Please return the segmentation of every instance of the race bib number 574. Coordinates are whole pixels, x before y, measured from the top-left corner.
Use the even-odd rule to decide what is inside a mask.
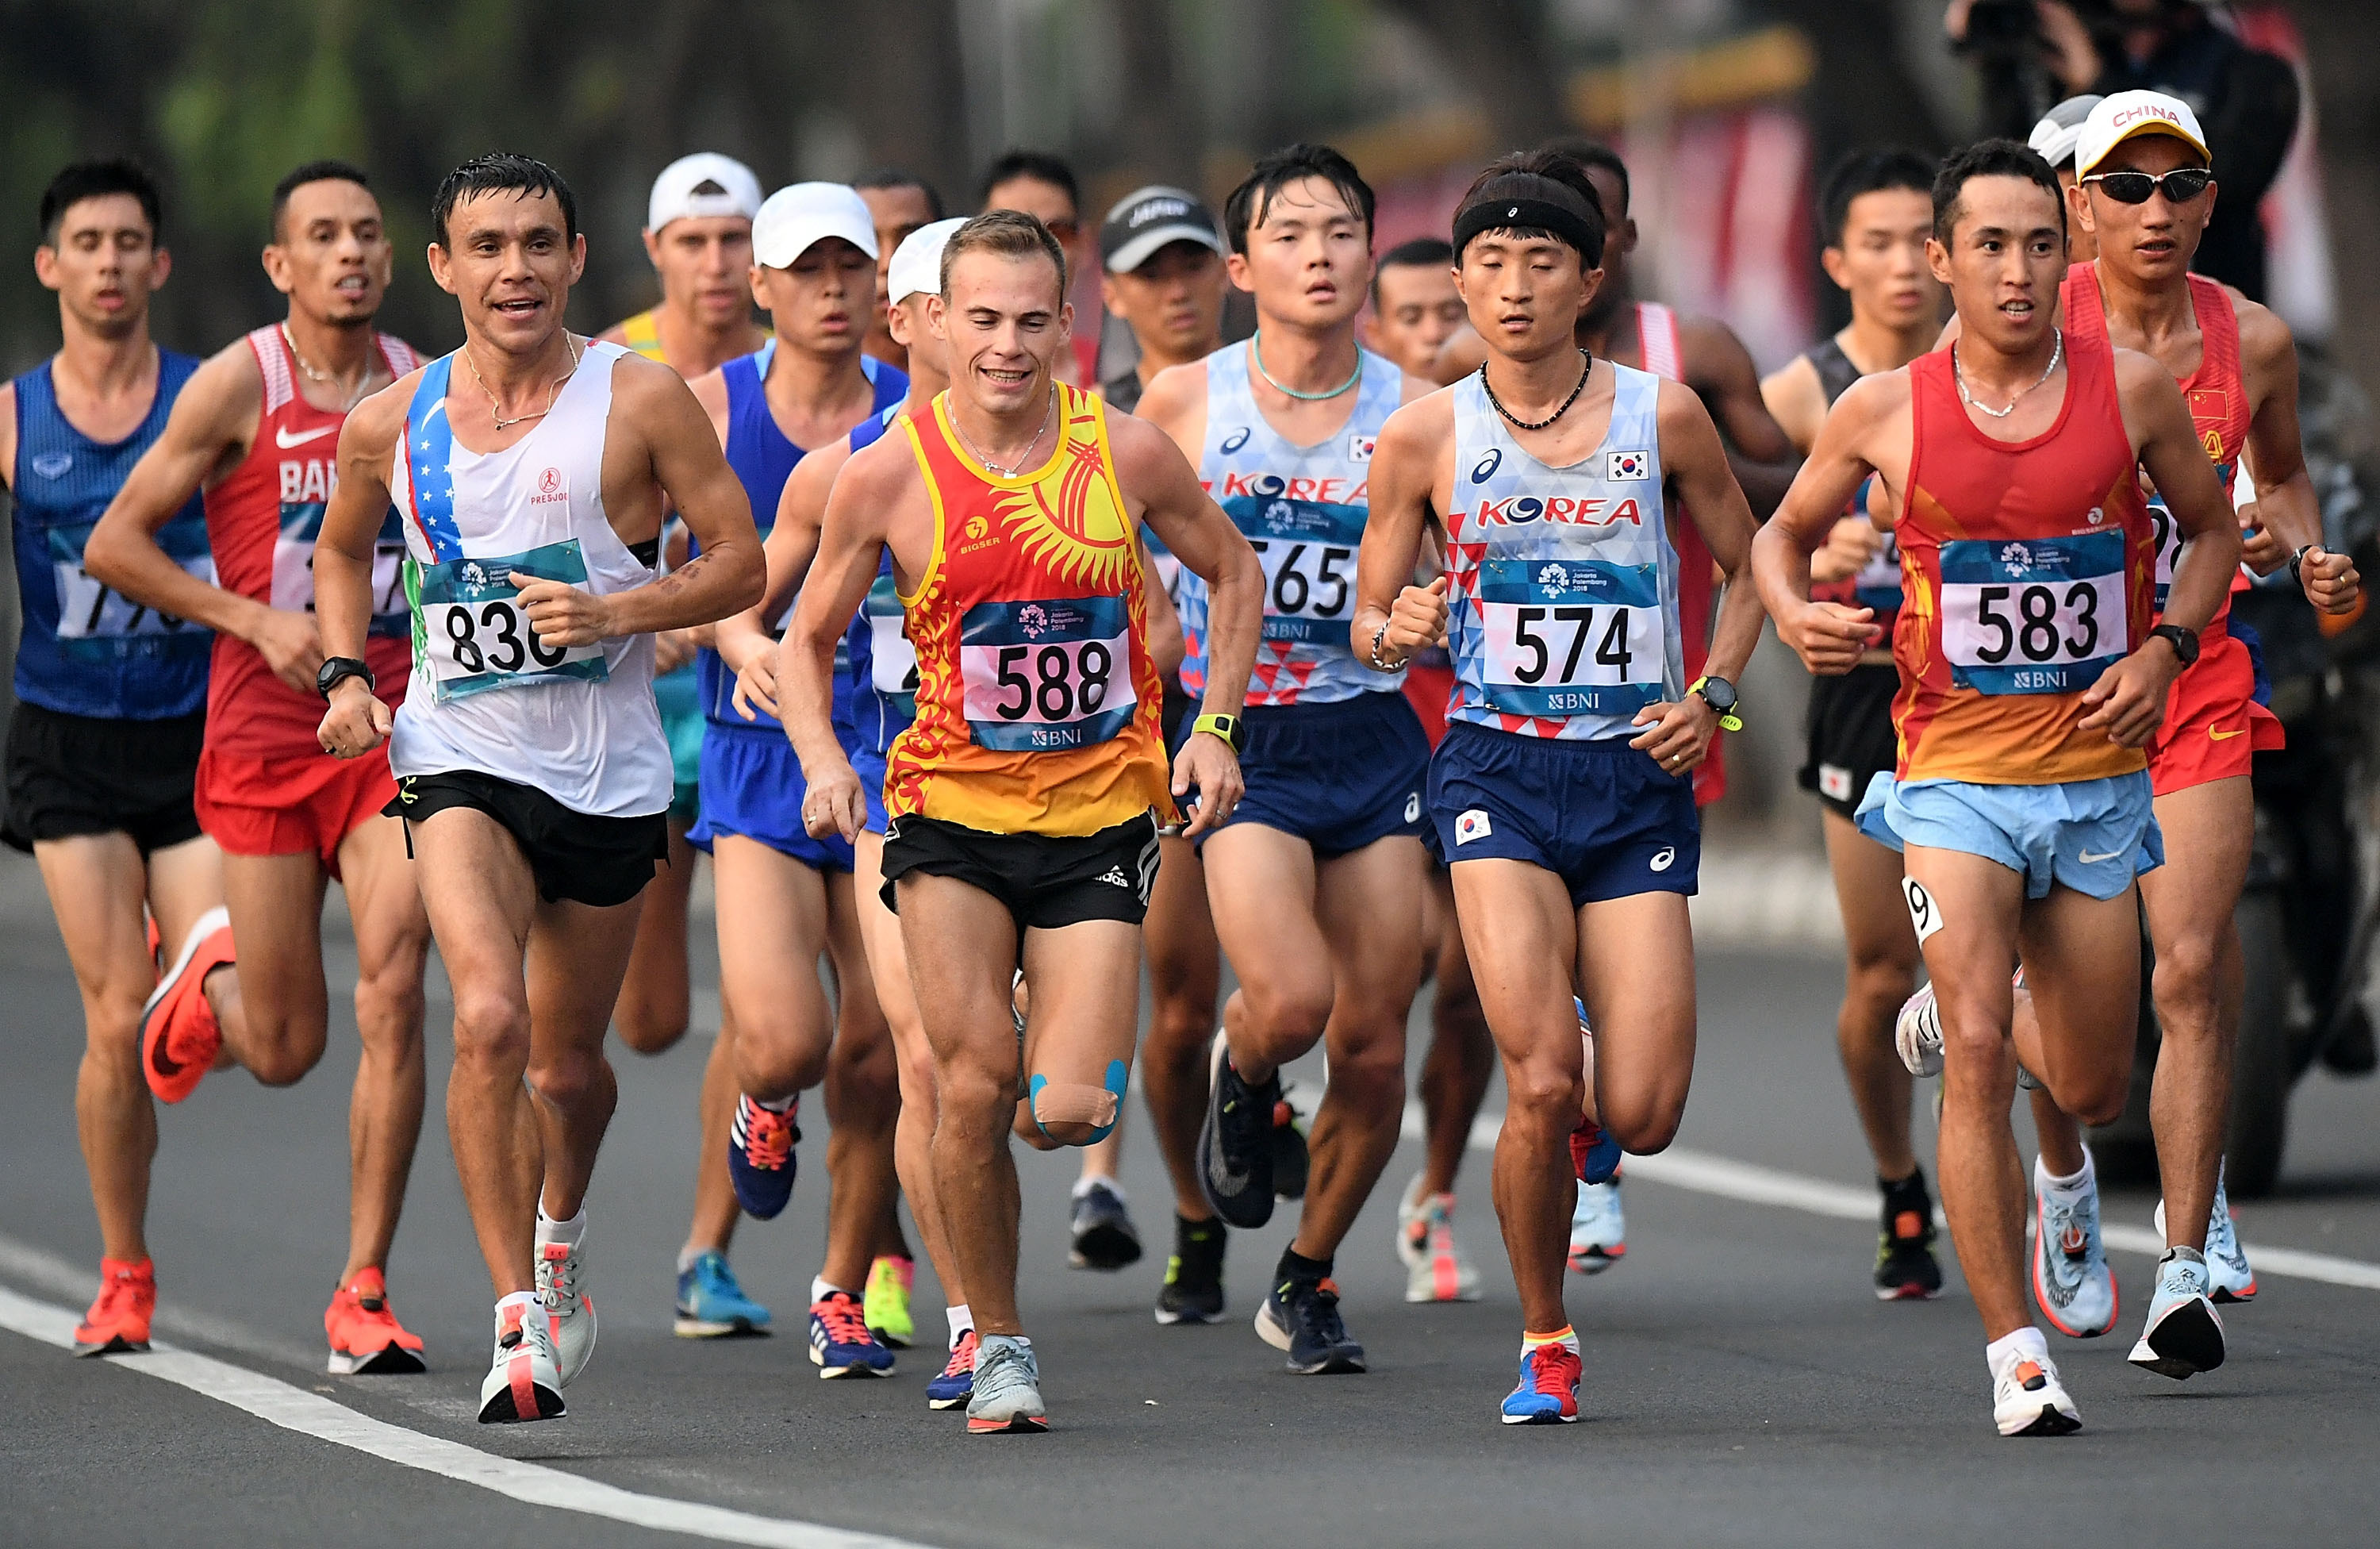
[[[589,577],[577,542],[570,540],[512,555],[473,556],[421,567],[417,601],[417,652],[428,664],[438,702],[494,689],[526,687],[568,678],[601,682],[609,674],[601,644],[565,647],[548,644],[537,636],[511,578],[516,573],[584,588]]]

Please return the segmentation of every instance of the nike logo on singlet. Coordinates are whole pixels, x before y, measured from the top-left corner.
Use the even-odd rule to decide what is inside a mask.
[[[275,444],[283,450],[291,449],[313,441],[330,433],[339,427],[334,426],[321,426],[310,431],[293,434],[286,427],[275,427]]]

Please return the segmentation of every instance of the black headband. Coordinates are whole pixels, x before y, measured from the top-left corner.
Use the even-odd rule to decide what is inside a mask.
[[[1587,218],[1562,204],[1524,197],[1515,199],[1482,200],[1458,213],[1453,228],[1453,244],[1458,263],[1471,240],[1490,230],[1543,230],[1572,247],[1590,267],[1600,262],[1600,243]]]

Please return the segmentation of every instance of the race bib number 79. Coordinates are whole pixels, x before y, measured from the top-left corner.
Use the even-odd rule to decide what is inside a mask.
[[[2022,541],[1959,540],[1941,544],[1941,628],[1945,656],[1953,667],[1953,684],[1987,694],[2081,692],[2130,650],[2124,533],[2108,531],[2065,538]]]
[[[1130,625],[1126,604],[1121,596],[984,604],[969,608],[962,622],[960,657],[965,716],[977,745],[1002,750],[1058,750],[1087,746],[1114,738],[1127,726],[1137,703],[1130,669]]]
[[[530,687],[568,678],[601,682],[609,673],[601,643],[566,647],[548,644],[537,636],[511,578],[516,573],[584,588],[589,577],[577,541],[570,540],[512,555],[473,556],[421,567],[417,602],[417,653],[427,662],[438,702],[494,689]]]

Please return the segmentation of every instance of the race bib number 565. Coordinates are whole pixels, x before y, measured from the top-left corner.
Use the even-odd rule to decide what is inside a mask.
[[[984,604],[968,609],[962,622],[960,654],[965,714],[976,744],[1002,750],[1055,750],[1087,746],[1111,739],[1125,729],[1137,704],[1130,669],[1130,627],[1126,603],[1121,596]]]
[[[438,702],[494,689],[533,686],[566,678],[601,682],[609,674],[601,644],[564,647],[548,644],[537,636],[511,578],[516,573],[585,588],[589,576],[577,542],[570,540],[512,555],[474,556],[425,567],[419,572],[417,652],[428,664]]]

